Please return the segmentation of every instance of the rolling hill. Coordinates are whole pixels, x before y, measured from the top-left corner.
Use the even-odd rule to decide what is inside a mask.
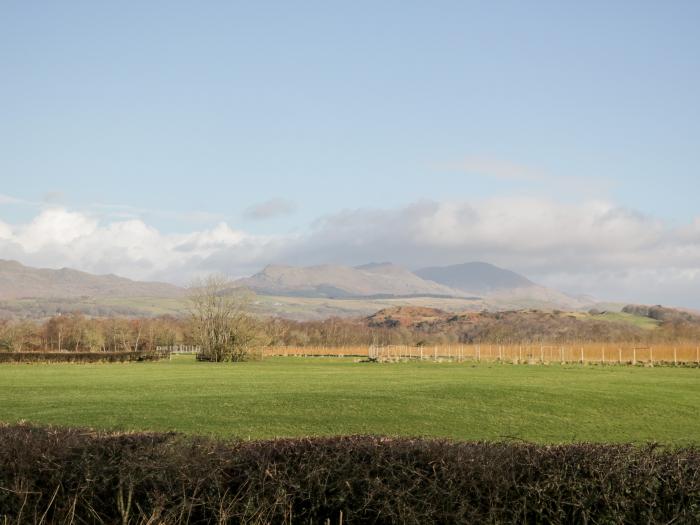
[[[86,297],[95,298],[118,297],[151,297],[170,298],[184,296],[184,289],[171,284],[155,282],[140,282],[113,275],[95,275],[85,272],[66,268],[58,269],[42,269],[27,267],[16,261],[0,260],[0,300],[9,300],[31,298],[69,298]]]
[[[388,263],[374,263],[356,267],[336,265],[326,265],[301,267],[270,265],[251,277],[236,281],[237,286],[249,288],[259,294],[269,295],[309,297],[347,298],[417,297],[464,297],[470,295],[432,281],[428,281],[399,266]]]

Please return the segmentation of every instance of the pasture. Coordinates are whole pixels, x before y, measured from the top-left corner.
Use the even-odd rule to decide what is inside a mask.
[[[548,443],[575,442],[657,442],[680,445],[700,443],[700,368],[580,365],[515,365],[503,363],[440,362],[359,363],[352,359],[281,357],[243,363],[217,364],[196,362],[192,356],[179,356],[164,362],[112,364],[0,364],[0,421],[11,423],[20,421],[111,430],[155,430],[249,439],[291,436],[358,434],[445,437],[461,440],[495,440],[512,439]]]

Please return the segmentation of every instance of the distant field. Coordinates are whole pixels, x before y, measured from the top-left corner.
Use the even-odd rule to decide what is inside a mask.
[[[317,319],[324,319],[332,316],[349,317],[359,317],[369,315],[381,309],[407,305],[436,308],[451,311],[478,311],[484,308],[483,302],[478,300],[451,298],[417,297],[412,298],[378,299],[348,298],[344,299],[324,298],[312,298],[259,295],[255,297],[253,309],[256,313],[267,315],[278,315],[298,320]]]
[[[47,298],[33,298],[6,300],[0,301],[0,317],[12,317],[43,318],[53,316],[62,313],[77,311],[87,315],[98,316],[131,316],[144,317],[170,315],[179,316],[187,313],[188,304],[186,298],[130,297],[116,297],[94,298],[78,298],[55,299]]]
[[[298,320],[321,319],[333,316],[346,317],[359,317],[371,314],[381,309],[402,305],[409,305],[433,307],[453,311],[480,311],[484,306],[481,301],[463,299],[422,297],[394,299],[346,299],[269,296],[256,296],[251,307],[252,312],[259,315],[272,316],[276,315]],[[187,298],[131,297],[107,297],[101,298],[45,299],[20,299],[0,301],[0,312],[8,316],[29,317],[46,317],[62,312],[79,311],[92,315],[130,315],[139,316],[184,315],[188,313],[189,304]]]
[[[346,317],[359,317],[369,315],[381,309],[399,306],[414,306],[436,308],[453,312],[519,309],[551,309],[551,305],[535,301],[523,301],[513,304],[495,301],[489,302],[473,299],[422,297],[387,299],[354,298],[344,299],[256,295],[251,308],[254,314],[269,316],[280,316],[298,320],[323,319],[333,316]],[[113,315],[154,316],[167,315],[185,315],[188,311],[189,304],[186,298],[132,297],[107,297],[102,298],[44,299],[20,299],[0,301],[0,312],[7,316],[30,317],[44,317],[77,310],[90,315],[106,316]],[[641,323],[652,328],[658,324],[654,320],[628,314],[619,314],[622,304],[610,304],[605,307],[610,312],[594,317],[603,320],[618,321],[635,324]],[[581,318],[590,318],[590,314],[581,312],[574,314]]]
[[[609,311],[602,314],[592,315],[584,312],[572,314],[581,319],[594,319],[629,324],[640,328],[652,330],[659,326],[660,322],[654,319],[647,317],[616,311]]]
[[[173,430],[191,433],[250,438],[361,433],[418,436],[443,436],[458,439],[520,439],[539,442],[635,442],[656,441],[672,444],[700,443],[700,420],[697,416],[700,403],[700,369],[695,368],[556,365],[536,366],[499,364],[433,363],[362,364],[349,359],[323,358],[277,358],[238,364],[196,363],[191,356],[182,356],[170,362],[86,365],[0,365],[0,421],[13,422],[24,419],[32,422],[120,430]]]

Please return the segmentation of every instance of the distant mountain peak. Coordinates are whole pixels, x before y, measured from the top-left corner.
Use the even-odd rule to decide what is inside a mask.
[[[286,270],[286,269],[293,268],[292,266],[276,264],[268,264],[257,274],[266,274],[275,273]]]
[[[12,269],[10,268],[19,269],[24,268],[24,266],[20,263],[18,261],[5,259],[0,259],[0,270],[3,269]]]
[[[379,268],[389,267],[393,267],[397,266],[390,262],[372,262],[354,267],[357,269],[360,270],[371,270]]]
[[[398,276],[402,275],[411,278],[415,278],[416,276],[413,272],[403,267],[390,262],[384,262],[380,263],[371,263],[355,267],[355,269],[376,274],[394,275]]]
[[[460,297],[464,294],[435,282],[426,281],[404,268],[390,263],[372,263],[355,267],[328,264],[304,267],[285,266],[277,265],[273,267],[268,266],[262,271],[249,278],[237,280],[237,284],[266,295],[289,295],[311,297],[374,297],[378,296],[395,297],[418,296]]]
[[[446,266],[422,268],[414,272],[418,276],[462,291],[476,293],[483,293],[537,286],[525,277],[510,270],[504,269],[485,262],[476,261]]]

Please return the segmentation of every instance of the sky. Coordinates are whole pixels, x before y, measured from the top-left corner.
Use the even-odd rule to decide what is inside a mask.
[[[700,30],[700,2],[679,0],[672,2],[449,2],[65,2],[41,3],[10,1],[0,4],[0,257],[35,266],[62,267],[182,283],[209,272],[246,276],[269,264],[356,264],[389,260],[410,268],[482,260],[518,271],[543,284],[602,299],[700,307]]]

